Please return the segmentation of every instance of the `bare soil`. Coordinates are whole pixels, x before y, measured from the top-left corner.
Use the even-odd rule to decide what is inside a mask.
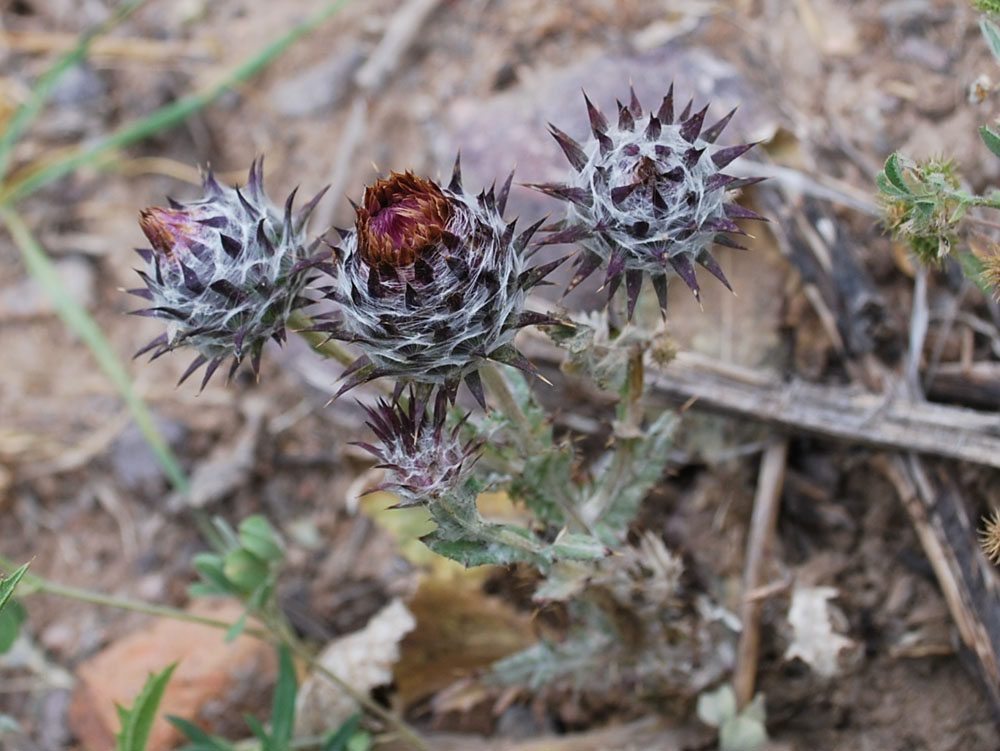
[[[123,359],[159,333],[157,322],[122,315],[134,305],[119,288],[135,286],[132,249],[144,242],[135,220],[141,207],[198,195],[196,167],[205,165],[236,182],[256,156],[266,154],[267,187],[273,196],[335,184],[319,212],[321,223],[346,224],[366,182],[391,170],[446,175],[460,147],[470,188],[502,179],[511,168],[524,183],[559,176],[563,158],[545,131],[546,119],[581,138],[586,131],[581,85],[608,112],[633,82],[643,104],[654,105],[670,82],[719,116],[738,103],[741,109],[725,138],[763,140],[755,156],[871,197],[876,173],[888,153],[952,154],[977,190],[996,183],[1000,167],[977,139],[976,128],[996,116],[997,98],[970,104],[965,89],[981,73],[998,76],[971,8],[943,0],[690,0],[666,4],[627,0],[441,0],[384,81],[365,94],[351,83],[402,2],[356,1],[261,74],[181,125],[50,186],[20,205],[25,216]],[[879,469],[879,452],[793,434],[770,580],[833,586],[854,650],[837,676],[821,680],[800,660],[786,661],[788,590],[765,600],[758,687],[766,696],[768,729],[778,748],[987,751],[999,747],[998,716],[960,655],[949,611],[894,487]],[[0,553],[64,584],[181,606],[192,578],[191,557],[206,546],[88,351],[63,325],[31,282],[9,236],[0,233]],[[389,532],[349,503],[369,462],[346,443],[361,432],[361,414],[348,400],[327,407],[339,369],[316,362],[301,341],[267,351],[259,384],[243,373],[230,384],[173,386],[189,361],[182,353],[128,367],[189,472],[236,467],[222,488],[202,488],[204,511],[232,520],[264,512],[294,543],[281,595],[298,630],[317,645],[359,628],[394,595],[412,595],[418,575]],[[203,84],[308,14],[315,2],[152,1],[69,76],[16,154],[20,165],[93,138]],[[656,531],[685,558],[692,596],[706,592],[736,612],[764,427],[697,413],[691,410],[672,471],[648,500],[636,529]],[[781,254],[770,230],[758,228],[749,254],[721,255],[738,297],[706,280],[703,310],[677,288],[671,303],[671,329],[682,347],[752,367],[772,367],[817,382],[848,383],[852,371],[804,297],[802,276]],[[58,676],[146,622],[146,617],[51,597],[31,596],[25,633],[45,662],[33,668],[0,663],[0,712],[18,719],[20,732],[0,735],[0,748],[25,751],[76,747],[66,716],[70,693]],[[521,691],[515,704],[529,714],[494,713],[496,694],[464,712],[438,711],[427,697],[403,709],[424,729],[504,736],[592,730],[657,713],[678,725],[696,725],[693,694],[653,707],[596,680],[584,695]],[[13,0],[0,4],[0,118],[19,102],[66,41],[108,13],[101,0]],[[869,214],[828,203],[853,259],[873,279],[881,299],[879,328],[867,355],[896,370],[906,346],[913,269]],[[931,279],[932,320],[928,354],[939,340],[941,362],[996,361],[990,304],[944,268]],[[948,464],[974,517],[999,503],[995,470]],[[494,596],[530,614],[521,574],[509,572],[483,583]],[[525,225],[557,207],[518,187],[510,209]],[[607,407],[582,405],[558,385],[538,395],[561,410],[608,417]],[[993,333],[941,322],[955,301]],[[536,617],[536,629],[559,629],[559,613]],[[568,304],[593,305],[593,291],[582,290]]]

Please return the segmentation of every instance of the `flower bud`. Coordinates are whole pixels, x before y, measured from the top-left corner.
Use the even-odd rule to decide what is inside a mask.
[[[385,490],[395,493],[400,499],[399,507],[415,506],[437,498],[458,488],[475,462],[477,451],[481,442],[473,439],[463,444],[459,436],[464,420],[449,430],[445,427],[447,404],[444,398],[437,398],[432,412],[411,392],[407,406],[395,401],[391,403],[381,400],[375,408],[364,407],[369,419],[367,424],[381,441],[379,446],[359,442],[358,444],[381,461],[379,466],[389,471],[391,478],[370,491]]]
[[[291,212],[295,191],[289,196],[282,211],[269,201],[262,188],[262,159],[251,167],[247,185],[243,190],[220,185],[209,172],[204,180],[204,198],[187,204],[170,201],[171,208],[152,207],[142,210],[139,223],[152,248],[138,250],[146,265],[138,273],[147,286],[129,291],[152,302],[152,306],[135,314],[161,318],[167,322],[167,332],[154,340],[136,354],[153,351],[153,359],[181,346],[190,346],[199,353],[182,377],[181,382],[207,362],[202,389],[222,362],[232,357],[231,377],[245,356],[249,356],[255,375],[259,370],[261,351],[268,338],[283,343],[286,323],[293,310],[308,303],[301,295],[315,268],[328,256],[316,252],[318,243],[306,246],[305,223],[323,192],[296,213]]]

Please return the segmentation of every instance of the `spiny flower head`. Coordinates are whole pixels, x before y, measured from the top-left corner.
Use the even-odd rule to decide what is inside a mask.
[[[389,470],[391,478],[369,491],[387,490],[396,494],[401,500],[397,507],[415,506],[441,496],[459,487],[474,463],[481,441],[473,439],[463,443],[460,436],[464,418],[449,430],[446,426],[447,401],[439,394],[432,411],[411,391],[408,403],[380,400],[375,408],[364,407],[368,417],[367,424],[381,441],[379,446],[361,442],[357,443],[380,460],[379,467]]]
[[[540,223],[515,236],[515,221],[507,223],[502,217],[512,178],[508,178],[498,193],[492,188],[473,197],[463,191],[458,160],[447,188],[409,172],[392,174],[367,187],[352,230],[340,230],[341,240],[334,248],[336,272],[329,293],[339,306],[332,321],[314,327],[332,337],[355,343],[365,353],[347,369],[341,393],[377,377],[388,376],[419,386],[425,400],[435,389],[453,401],[463,379],[480,404],[485,405],[478,369],[487,359],[534,371],[512,344],[518,328],[531,324],[555,322],[547,316],[524,311],[525,295],[562,260],[526,269],[525,248]]]
[[[712,243],[740,248],[726,233],[744,234],[733,219],[762,219],[757,214],[727,200],[726,191],[758,182],[760,178],[737,179],[720,171],[751,147],[750,143],[721,149],[714,143],[733,115],[733,111],[703,131],[707,107],[691,115],[691,102],[675,119],[672,84],[658,111],[646,117],[633,89],[628,105],[619,102],[617,124],[610,123],[584,94],[593,137],[582,145],[550,123],[550,129],[574,169],[568,182],[539,184],[532,186],[567,203],[567,218],[555,225],[545,243],[578,243],[582,250],[567,293],[602,265],[606,265],[605,283],[611,298],[624,276],[628,295],[628,314],[631,319],[645,273],[651,277],[665,315],[668,274],[675,273],[699,296],[694,264],[702,265],[729,287],[728,281],[709,250]]]
[[[980,546],[983,552],[989,560],[995,563],[1000,562],[1000,510],[994,510],[989,517],[983,519],[984,525],[979,534],[979,540]]]
[[[151,307],[135,313],[167,320],[167,332],[150,342],[136,356],[153,350],[153,359],[178,347],[189,346],[199,353],[181,378],[181,382],[207,362],[202,388],[225,360],[232,358],[231,376],[245,356],[249,356],[254,372],[258,373],[261,351],[267,339],[284,342],[286,322],[294,308],[308,303],[300,296],[310,279],[314,267],[327,259],[325,254],[315,253],[318,243],[308,246],[305,237],[305,223],[324,191],[293,216],[294,190],[281,210],[271,203],[262,189],[262,159],[252,164],[245,189],[221,186],[209,171],[204,180],[205,195],[199,200],[185,204],[170,200],[170,208],[153,207],[142,210],[139,223],[152,248],[137,250],[146,266],[138,272],[147,286],[129,291],[152,302]]]
[[[995,300],[1000,300],[1000,244],[991,243],[985,247],[978,247],[979,243],[973,246],[973,256],[978,261],[979,269],[977,282],[982,289],[992,295]]]

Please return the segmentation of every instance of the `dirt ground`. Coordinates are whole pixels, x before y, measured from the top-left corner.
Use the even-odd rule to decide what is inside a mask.
[[[512,168],[522,182],[557,179],[565,166],[545,121],[582,138],[586,127],[581,87],[607,112],[633,83],[643,104],[654,105],[670,82],[719,116],[738,103],[741,109],[724,139],[763,141],[751,158],[786,166],[870,204],[876,173],[889,152],[953,155],[974,189],[995,185],[1000,171],[975,134],[998,113],[996,96],[971,104],[965,90],[982,72],[1000,80],[970,7],[946,0],[684,0],[666,3],[637,0],[441,0],[383,79],[364,92],[352,83],[402,2],[356,1],[257,76],[184,123],[48,187],[19,206],[76,296],[89,309],[123,359],[159,333],[158,322],[122,315],[135,306],[120,288],[135,286],[133,248],[145,243],[135,220],[141,207],[198,196],[198,166],[208,165],[228,180],[241,182],[252,159],[263,153],[271,195],[334,185],[313,226],[345,224],[374,169],[446,174],[459,147],[470,188],[502,178]],[[766,697],[768,732],[778,748],[975,751],[1000,748],[999,720],[968,663],[958,656],[956,630],[922,548],[876,450],[793,434],[769,579],[835,587],[842,630],[854,645],[835,677],[821,679],[799,660],[786,660],[788,592],[780,590],[764,602],[758,687]],[[58,582],[178,606],[186,605],[192,555],[204,549],[185,500],[176,497],[110,384],[28,277],[15,244],[0,235],[0,554]],[[393,533],[353,506],[357,480],[371,464],[346,441],[359,435],[363,416],[350,402],[326,406],[340,369],[317,362],[300,341],[266,352],[259,384],[243,373],[232,383],[174,385],[190,359],[180,354],[128,367],[187,471],[222,481],[196,484],[202,509],[233,521],[263,512],[293,543],[280,594],[299,632],[316,645],[361,628],[391,597],[413,595],[420,567],[402,553]],[[207,82],[305,16],[316,3],[219,0],[152,1],[69,74],[15,156],[21,166],[68,145],[86,142]],[[692,599],[702,591],[736,612],[762,443],[771,433],[759,424],[705,415],[690,410],[672,470],[645,504],[639,526],[657,533],[685,559]],[[703,310],[678,289],[671,301],[671,330],[681,347],[743,366],[773,369],[819,383],[851,383],[853,373],[806,299],[804,280],[768,229],[758,229],[749,254],[720,254],[737,296],[706,280]],[[21,730],[0,735],[0,748],[20,751],[74,748],[78,742],[67,720],[73,670],[97,651],[149,623],[148,617],[48,596],[31,596],[25,633],[39,660],[31,667],[0,662],[0,714],[16,718]],[[582,692],[527,691],[497,714],[495,693],[458,711],[436,709],[433,693],[400,707],[419,728],[499,737],[593,730],[652,715],[696,727],[691,694],[660,704],[639,701],[621,686],[597,681]],[[71,37],[106,16],[103,0],[10,0],[0,3],[0,121]],[[867,212],[825,201],[853,263],[865,270],[881,300],[867,355],[895,371],[906,349],[913,270]],[[930,279],[931,329],[927,347],[944,363],[959,361],[966,340],[976,362],[997,363],[990,304],[944,269]],[[995,469],[943,463],[956,479],[974,518],[998,503]],[[508,211],[526,224],[556,208],[527,189],[516,188]],[[480,586],[528,617],[531,609],[502,579],[522,573],[495,573]],[[566,413],[577,408],[569,387],[558,384],[538,396]],[[941,321],[953,301],[969,316],[952,329]],[[567,304],[592,305],[592,292],[581,290]],[[583,406],[579,411],[607,419],[607,408]],[[747,201],[768,213],[752,189]]]

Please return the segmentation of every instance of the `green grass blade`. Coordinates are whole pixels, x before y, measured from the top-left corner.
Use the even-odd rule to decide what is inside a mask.
[[[348,742],[355,733],[358,727],[362,715],[356,714],[351,717],[335,732],[328,737],[319,751],[346,751]]]
[[[149,675],[132,708],[128,709],[118,706],[118,711],[122,726],[121,731],[116,736],[116,751],[147,751],[146,746],[159,705],[171,676],[178,663],[174,663],[159,673]]]
[[[0,136],[0,181],[4,176],[8,169],[13,150],[20,137],[37,117],[63,74],[83,59],[87,53],[92,42],[98,37],[123,22],[149,0],[132,0],[123,4],[108,20],[82,35],[74,46],[60,57],[37,81],[27,101],[22,104],[15,113]]]
[[[109,152],[126,146],[170,127],[209,104],[234,85],[250,78],[302,37],[313,31],[353,0],[335,0],[267,46],[251,58],[236,67],[218,83],[182,98],[134,122],[122,127],[91,145],[74,151],[62,158],[43,166],[14,182],[0,192],[0,205],[8,204],[23,198],[51,182],[69,174],[80,167],[94,162]]]
[[[185,735],[191,743],[182,747],[181,751],[231,751],[235,747],[223,739],[210,735],[188,720],[168,714],[167,720]]]
[[[0,217],[6,225],[19,249],[28,270],[41,285],[54,303],[57,311],[65,324],[82,339],[92,352],[99,366],[115,387],[131,412],[134,420],[162,466],[166,475],[177,491],[187,491],[188,481],[177,460],[159,431],[148,408],[136,392],[129,375],[100,328],[87,311],[67,293],[49,257],[18,213],[9,206],[0,206]]]
[[[279,650],[279,672],[272,702],[270,740],[273,747],[277,750],[287,748],[292,737],[295,715],[295,708],[297,689],[297,681],[295,669],[292,658],[287,646],[282,645]]]

